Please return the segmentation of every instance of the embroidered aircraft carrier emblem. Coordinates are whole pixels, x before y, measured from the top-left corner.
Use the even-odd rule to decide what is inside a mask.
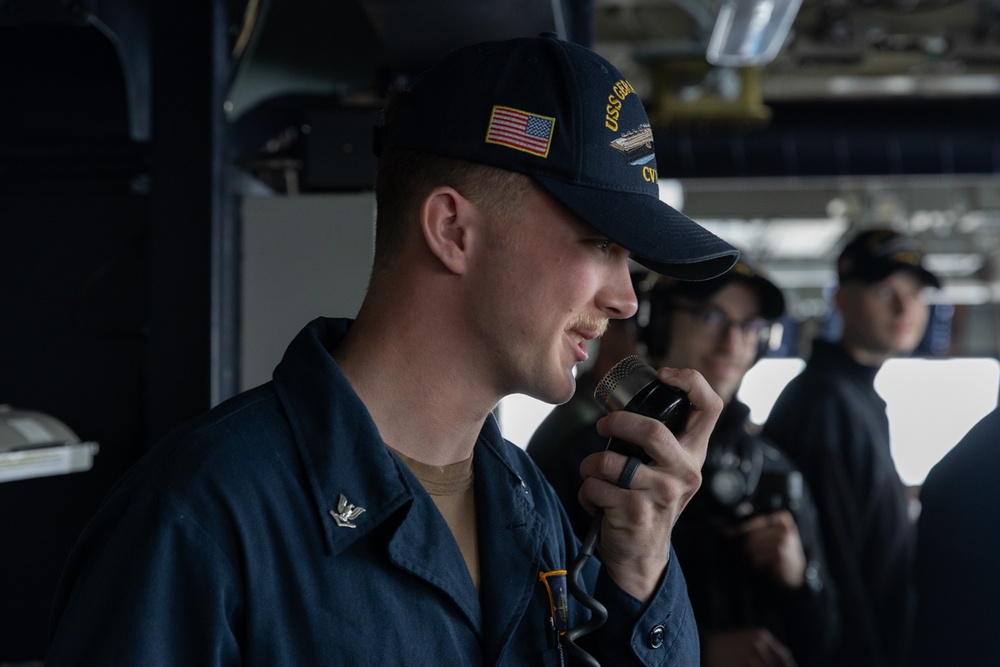
[[[352,522],[366,511],[365,508],[356,506],[348,502],[344,494],[340,494],[336,512],[331,509],[329,511],[339,527],[356,528],[357,526]]]
[[[634,130],[625,133],[610,143],[611,146],[621,152],[632,165],[644,164],[655,158],[655,152],[653,146],[653,134],[651,128],[648,124],[644,124]]]

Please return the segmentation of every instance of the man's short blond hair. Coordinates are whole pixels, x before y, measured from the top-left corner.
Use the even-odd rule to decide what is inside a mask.
[[[437,186],[450,186],[482,210],[485,215],[500,225],[510,220],[521,205],[524,197],[534,187],[530,177],[515,172],[434,154],[405,150],[394,150],[380,156],[375,185],[377,207],[374,270],[382,272],[400,251],[410,234],[416,232],[419,209],[426,195]]]

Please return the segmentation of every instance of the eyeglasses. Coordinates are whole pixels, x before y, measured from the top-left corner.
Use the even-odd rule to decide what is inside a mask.
[[[770,335],[771,323],[764,319],[758,318],[742,321],[733,320],[720,310],[675,304],[673,309],[693,315],[704,332],[718,339],[725,335],[734,327],[738,329],[744,342],[751,342],[766,341]]]

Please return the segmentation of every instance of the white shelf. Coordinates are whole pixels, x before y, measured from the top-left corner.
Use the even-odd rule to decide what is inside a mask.
[[[30,478],[51,476],[86,471],[92,468],[94,456],[100,448],[96,442],[49,445],[0,452],[0,483]]]

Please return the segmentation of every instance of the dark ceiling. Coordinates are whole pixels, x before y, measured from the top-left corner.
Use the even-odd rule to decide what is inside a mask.
[[[951,285],[992,286],[1000,213],[991,193],[1000,169],[1000,0],[804,0],[775,59],[754,67],[730,68],[710,65],[704,55],[723,0],[434,0],[355,0],[329,4],[304,0],[231,0],[215,12],[226,23],[220,61],[225,71],[224,104],[228,121],[228,153],[241,168],[274,192],[357,190],[366,187],[373,165],[368,149],[369,131],[387,85],[403,85],[437,57],[462,43],[555,30],[602,53],[627,75],[644,99],[653,122],[661,177],[676,180],[685,194],[685,210],[710,225],[728,229],[734,220],[758,230],[808,218],[816,230],[838,225],[843,232],[807,255],[789,257],[758,233],[747,250],[775,271],[787,269],[787,263],[829,261],[843,235],[856,226],[888,224],[919,234],[952,274]],[[149,92],[152,68],[146,5],[113,0],[16,2],[0,0],[0,45],[10,62],[45,62],[73,48],[90,55],[56,68],[59,86],[31,88],[47,97],[27,116],[6,118],[9,138],[0,149],[8,176],[73,169],[90,175],[95,154],[104,170],[139,170],[146,162],[150,123]],[[123,67],[112,83],[125,86],[126,107],[102,111],[94,91],[108,83],[93,64],[116,54]],[[58,139],[59,113],[75,104],[94,119],[84,136]],[[793,271],[786,284],[794,299],[820,287],[825,278],[804,279]],[[2,75],[6,90],[29,88],[34,69],[12,69]],[[96,137],[114,113],[128,117],[128,135]],[[34,127],[41,138],[28,149],[24,138]],[[806,211],[794,192],[814,193]],[[66,159],[50,160],[46,145]],[[723,208],[728,218],[713,218]]]
[[[249,38],[230,96],[229,111],[238,128],[253,128],[258,134],[245,144],[248,150],[268,140],[282,174],[271,183],[281,189],[288,175],[287,153],[306,141],[273,109],[282,93],[297,92],[327,102],[325,125],[366,128],[387,84],[404,84],[425,65],[460,43],[557,30],[603,54],[623,71],[643,97],[653,121],[661,178],[678,180],[687,212],[718,230],[743,230],[735,239],[783,280],[793,303],[810,312],[830,278],[829,272],[803,272],[801,265],[830,264],[844,235],[858,227],[889,224],[922,237],[954,289],[943,301],[992,301],[989,289],[972,294],[964,288],[990,286],[999,246],[1000,204],[990,195],[1000,168],[1000,0],[804,0],[775,59],[755,67],[712,67],[705,52],[723,0],[610,0],[542,2],[524,0],[407,2],[403,0],[363,0],[323,10],[304,2],[275,3],[243,26]],[[772,242],[778,231],[804,219],[813,223],[796,232],[818,240],[783,247]],[[312,176],[306,159],[298,187],[326,187]],[[252,166],[266,179],[268,156],[257,152]],[[812,195],[806,207],[797,191]]]

